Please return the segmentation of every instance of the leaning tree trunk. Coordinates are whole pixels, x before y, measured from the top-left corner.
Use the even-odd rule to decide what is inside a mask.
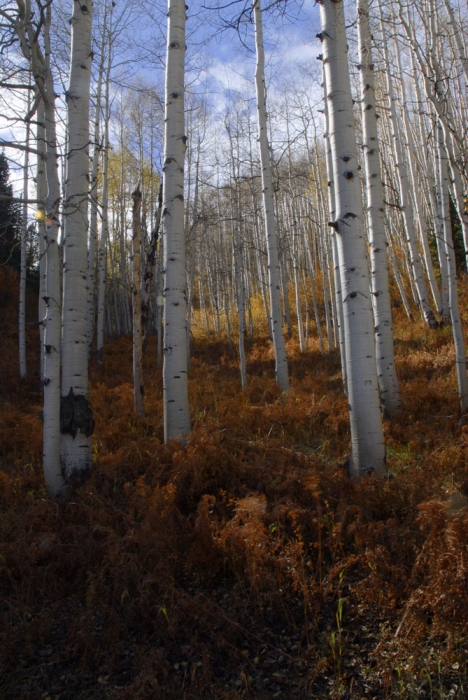
[[[449,306],[454,341],[460,405],[464,412],[468,407],[468,381],[466,367],[466,359],[462,325],[459,311],[457,285],[455,257],[449,207],[449,189],[448,182],[449,178],[448,157],[444,142],[442,125],[437,124],[435,131],[437,141],[438,157],[439,209],[440,213],[439,234],[442,243],[441,247],[447,259],[447,274]]]
[[[92,1],[83,6],[75,0],[73,15],[71,21],[72,37],[70,81],[67,97],[69,135],[67,161],[66,199],[64,209],[66,225],[64,249],[64,265],[62,361],[61,414],[61,468],[65,479],[76,478],[83,479],[92,469],[92,436],[94,424],[88,393],[87,297],[88,262],[87,256],[89,164],[89,106],[91,63],[91,33]]]
[[[276,380],[282,391],[287,392],[289,388],[288,366],[282,321],[280,288],[281,284],[280,269],[278,255],[277,240],[270,158],[267,129],[266,94],[264,71],[264,57],[262,23],[260,0],[254,0],[253,4],[255,24],[256,52],[257,60],[255,76],[257,99],[258,127],[260,156],[262,172],[262,184],[265,226],[267,245],[271,319],[271,328],[276,362],[275,369]]]
[[[165,90],[165,107],[163,205],[164,271],[164,356],[163,379],[164,415],[164,433],[165,441],[176,439],[183,441],[190,430],[190,422],[188,396],[187,330],[186,317],[187,296],[186,289],[184,208],[184,163],[186,143],[184,116],[184,76],[186,7],[184,0],[168,0],[168,27]]]
[[[400,408],[400,396],[395,364],[393,344],[393,329],[389,285],[387,245],[385,233],[383,188],[380,164],[380,154],[375,107],[374,69],[371,45],[371,34],[369,24],[369,7],[368,0],[357,0],[360,71],[361,103],[364,160],[365,164],[366,191],[371,269],[371,289],[374,318],[377,369],[380,391],[380,397],[383,413],[388,417]]]
[[[359,476],[372,472],[382,477],[386,474],[385,449],[380,411],[373,327],[373,320],[365,234],[363,228],[361,194],[348,63],[343,1],[321,0],[320,6],[322,30],[320,36],[323,46],[323,59],[326,76],[330,142],[331,146],[336,210],[336,220],[329,224],[336,231],[342,289],[344,313],[344,330],[346,350],[348,400],[350,415],[352,450],[349,469],[353,475]]]

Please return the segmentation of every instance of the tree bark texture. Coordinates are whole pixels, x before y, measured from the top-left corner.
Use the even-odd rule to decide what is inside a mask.
[[[363,227],[360,183],[354,126],[354,118],[348,64],[344,9],[342,1],[321,0],[320,7],[324,70],[326,75],[329,134],[332,156],[336,214],[336,220],[330,224],[336,233],[342,291],[342,302],[344,309],[344,331],[346,352],[348,396],[351,428],[351,447],[350,472],[357,477],[373,471],[381,477],[386,474],[384,441],[380,411],[372,312],[366,243]]]
[[[91,64],[91,35],[92,1],[88,0],[86,5],[75,0],[73,4],[73,15],[71,19],[71,62],[69,88],[67,94],[68,124],[68,137],[66,199],[64,209],[66,226],[64,246],[63,288],[62,337],[61,444],[61,468],[65,481],[77,477],[81,479],[90,472],[92,465],[92,435],[94,424],[88,393],[87,299],[88,269],[87,249],[89,186],[89,107]]]
[[[186,8],[184,0],[168,0],[168,29],[166,63],[163,187],[163,209],[162,214],[164,245],[164,360],[163,371],[164,431],[165,441],[176,439],[183,441],[190,431],[188,392],[187,336],[186,312],[187,302],[185,259],[184,195],[184,164],[186,145],[184,110],[184,77]]]

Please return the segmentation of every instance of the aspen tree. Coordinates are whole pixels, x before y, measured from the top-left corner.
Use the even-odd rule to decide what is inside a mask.
[[[372,472],[382,477],[386,474],[385,457],[385,447],[380,413],[371,299],[366,244],[363,228],[361,196],[348,62],[344,9],[342,1],[320,0],[321,28],[320,38],[323,46],[323,63],[326,76],[327,93],[326,97],[329,120],[329,135],[332,157],[336,212],[336,220],[329,223],[336,233],[344,309],[344,330],[346,353],[347,385],[351,430],[351,447],[350,470],[353,475],[360,476]]]
[[[144,415],[144,396],[142,352],[141,284],[140,274],[141,264],[141,204],[142,196],[139,184],[136,189],[132,194],[133,201],[132,224],[132,252],[133,274],[132,297],[133,327],[133,367],[134,389],[134,404],[135,412],[140,415]]]
[[[260,0],[254,0],[253,5],[255,28],[256,54],[256,64],[255,79],[257,99],[258,133],[260,156],[262,171],[262,185],[265,227],[265,231],[267,242],[269,283],[271,318],[271,329],[275,355],[275,372],[276,380],[283,392],[287,392],[289,388],[288,366],[282,321],[280,288],[281,284],[280,269],[278,254],[271,167],[267,131],[266,95],[264,67],[264,54],[262,20]]]
[[[245,334],[246,330],[245,315],[245,292],[244,279],[243,248],[239,229],[240,225],[239,184],[239,180],[238,163],[235,162],[234,153],[233,137],[229,126],[226,122],[226,128],[230,144],[231,171],[232,187],[232,239],[234,254],[234,266],[236,283],[238,319],[238,330],[239,338],[238,342],[241,382],[242,387],[245,388],[247,384],[246,362],[245,349]]]
[[[414,224],[414,217],[412,203],[410,197],[410,190],[406,165],[404,160],[399,127],[399,118],[397,112],[393,81],[385,27],[383,20],[381,23],[383,39],[383,46],[385,61],[387,65],[386,77],[393,145],[398,183],[399,202],[404,222],[406,238],[413,280],[416,287],[418,302],[424,319],[430,328],[436,328],[438,324],[431,308],[428,297],[426,284],[423,273],[420,255],[417,246]]]
[[[414,151],[415,151],[409,117],[404,76],[401,60],[401,45],[397,38],[395,39],[397,66],[402,97],[403,133],[406,141],[407,149],[406,154],[410,181],[412,186],[411,191],[413,201],[415,217],[418,224],[421,244],[423,253],[422,256],[435,306],[438,315],[442,316],[442,305],[432,262],[426,230],[423,220],[421,209],[420,192],[419,184],[416,175],[416,171]]]
[[[50,41],[51,11],[50,4],[42,9],[39,27],[34,24],[34,18],[29,0],[18,4],[17,16],[10,22],[18,37],[22,54],[29,63],[36,86],[35,104],[43,103],[43,131],[38,132],[45,137],[45,152],[44,159],[47,182],[46,194],[42,182],[37,195],[45,194],[44,200],[37,213],[37,218],[45,223],[44,239],[45,269],[44,287],[45,315],[42,320],[43,362],[44,405],[43,414],[43,466],[46,486],[50,495],[54,497],[60,493],[63,485],[63,478],[60,468],[60,391],[61,317],[60,268],[58,249],[59,229],[59,210],[61,199],[57,166],[58,158],[55,111],[55,89],[51,66],[51,45]],[[42,37],[43,48],[39,45]],[[4,19],[8,19],[5,12]]]
[[[380,391],[380,397],[383,413],[389,417],[400,408],[400,396],[393,347],[393,326],[390,299],[384,218],[384,204],[382,180],[380,165],[380,154],[375,106],[374,67],[372,55],[368,0],[357,0],[361,99],[361,105],[366,194],[371,266],[371,290],[374,315],[377,369]]]
[[[26,269],[28,223],[28,192],[29,170],[29,154],[30,128],[29,119],[26,122],[26,136],[25,141],[26,149],[24,154],[23,177],[23,200],[21,242],[20,278],[19,295],[19,357],[20,377],[24,379],[27,375],[26,350]],[[31,107],[30,92],[28,91],[28,98],[27,111],[29,115]]]
[[[86,5],[74,0],[71,22],[71,56],[69,88],[67,93],[68,135],[66,195],[64,206],[66,225],[64,247],[64,264],[63,309],[61,413],[61,470],[66,481],[73,476],[84,477],[92,468],[92,437],[94,422],[88,392],[87,299],[88,263],[87,257],[89,164],[89,102],[92,52],[91,43],[92,0],[88,0]]]
[[[155,215],[148,248],[146,258],[141,296],[142,324],[142,341],[144,346],[148,330],[150,318],[150,304],[152,283],[156,268],[157,278],[157,282],[159,283],[160,276],[157,264],[158,244],[160,237],[160,227],[162,208],[162,177],[159,184],[158,199],[158,206]],[[160,335],[158,325],[157,327],[158,339]]]
[[[109,176],[109,151],[110,147],[109,140],[110,96],[110,85],[112,62],[112,8],[109,13],[109,30],[107,36],[107,62],[105,80],[104,115],[103,153],[102,176],[102,198],[101,229],[99,242],[98,259],[97,321],[96,336],[96,358],[98,363],[102,364],[104,360],[104,333],[106,314],[106,289],[107,267],[107,245],[109,234],[108,182]]]
[[[458,53],[458,57],[462,65],[466,83],[468,87],[468,59],[464,45],[463,46],[462,32],[456,19],[454,13],[450,0],[444,0],[445,7],[449,18],[449,25],[452,29],[456,44]]]
[[[447,259],[449,307],[454,341],[460,405],[464,412],[468,407],[468,381],[466,367],[466,359],[462,325],[459,310],[455,258],[449,208],[448,165],[448,158],[444,143],[443,132],[441,125],[437,123],[436,130],[436,135],[438,154],[438,183],[440,206],[440,237],[443,244],[443,250]]]
[[[338,336],[343,384],[346,392],[347,388],[346,349],[344,329],[344,310],[339,258],[337,240],[337,231],[331,226],[331,239],[334,283],[335,287],[336,321],[338,332]],[[336,221],[336,215],[335,190],[330,133],[330,125],[327,94],[328,96],[327,73],[322,59],[322,70],[323,88],[325,97],[324,102],[324,111],[325,131],[324,135],[325,143],[326,164],[328,191],[329,212],[331,221]]]
[[[44,328],[43,319],[45,318],[46,310],[45,298],[46,296],[46,242],[45,219],[43,205],[47,196],[47,182],[45,168],[45,161],[44,156],[38,154],[36,169],[36,188],[37,198],[40,203],[37,215],[37,224],[39,256],[39,285],[38,318],[40,333],[40,377],[42,382],[44,378]],[[38,106],[37,113],[36,140],[39,152],[46,153],[47,147],[46,148],[44,121],[44,102],[41,96]]]
[[[163,210],[162,214],[164,250],[164,354],[163,377],[164,412],[164,435],[166,441],[177,439],[183,441],[190,430],[190,422],[188,396],[187,344],[186,307],[187,303],[185,261],[184,194],[184,161],[186,140],[184,121],[184,76],[186,7],[184,0],[168,0],[168,19],[165,88],[164,163],[163,172]]]
[[[43,123],[46,147],[45,167],[47,183],[47,192],[44,203],[44,215],[39,217],[45,221],[45,316],[42,322],[44,330],[43,336],[44,350],[43,375],[44,393],[43,426],[43,464],[46,487],[51,496],[56,496],[61,492],[64,481],[60,467],[60,371],[61,349],[61,311],[60,266],[58,247],[59,231],[59,210],[61,199],[57,166],[58,158],[55,112],[55,88],[50,64],[51,60],[50,34],[51,18],[51,9],[49,5],[44,12],[43,38],[44,42],[44,53],[39,47],[37,34],[28,17],[25,27],[30,53],[26,51],[25,55],[29,59],[38,90],[42,98],[44,109]]]
[[[88,356],[91,360],[93,340],[95,329],[95,302],[96,282],[95,278],[96,264],[96,252],[98,240],[98,173],[102,147],[101,140],[101,111],[102,85],[105,66],[105,57],[107,22],[107,3],[105,3],[104,10],[103,25],[97,83],[93,140],[94,138],[92,165],[90,180],[90,215],[88,261],[87,319],[87,332]]]

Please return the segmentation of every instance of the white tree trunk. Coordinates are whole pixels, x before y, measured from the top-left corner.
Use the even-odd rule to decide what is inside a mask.
[[[343,299],[349,409],[350,413],[352,449],[350,464],[351,473],[358,476],[373,472],[380,476],[386,475],[385,448],[380,412],[373,326],[373,320],[365,236],[363,230],[361,192],[354,126],[354,118],[349,75],[344,9],[342,1],[321,0],[320,7],[322,30],[323,59],[326,76],[330,142],[332,154],[336,211],[336,220],[330,224],[336,233]]]
[[[461,34],[461,28],[459,27],[452,8],[450,0],[444,0],[445,5],[449,20],[449,24],[452,28],[458,52],[458,56],[462,64],[464,74],[467,87],[468,85],[468,58],[467,58]]]
[[[95,107],[93,156],[90,183],[90,215],[88,261],[87,319],[87,332],[88,354],[90,360],[92,356],[92,350],[95,327],[96,287],[95,273],[96,269],[96,253],[98,245],[98,175],[101,152],[102,148],[100,124],[102,85],[105,63],[105,50],[106,42],[105,35],[107,31],[107,3],[104,7],[102,42],[100,56],[96,94],[96,103]]]
[[[20,377],[24,379],[27,375],[26,352],[26,278],[27,264],[26,266],[27,250],[28,218],[28,203],[29,157],[30,127],[29,120],[26,123],[26,136],[25,140],[26,148],[24,155],[23,188],[23,198],[24,200],[22,214],[21,243],[20,277],[19,294],[19,359]],[[30,91],[28,91],[28,114],[31,108],[30,95]]]
[[[46,306],[43,322],[43,372],[44,394],[43,426],[43,465],[46,486],[51,497],[58,495],[63,485],[63,479],[60,468],[60,387],[61,321],[60,265],[58,250],[59,224],[60,188],[57,168],[58,160],[55,114],[55,94],[54,83],[50,65],[51,52],[50,43],[51,8],[48,4],[43,13],[44,54],[40,52],[35,29],[32,23],[32,14],[26,10],[24,14],[24,24],[18,23],[16,28],[20,41],[21,49],[31,68],[38,92],[41,96],[44,104],[43,121],[43,131],[38,127],[38,135],[45,136],[45,162],[47,182],[47,194],[44,200],[45,239],[44,243],[46,272],[44,301]],[[38,192],[43,193],[41,187]]]
[[[46,240],[45,215],[40,215],[37,221],[37,225],[39,248],[39,286],[38,317],[40,333],[40,376],[42,382],[44,378],[44,320],[46,313]],[[45,160],[42,156],[38,156],[37,160],[36,181],[36,190],[38,202],[45,203],[47,195],[47,182],[45,168]],[[38,107],[37,114],[37,126],[36,137],[38,150],[45,153],[47,150],[45,137],[44,118],[44,102],[41,97]],[[43,214],[45,214],[41,204],[38,209]]]
[[[281,281],[278,253],[270,157],[267,132],[266,93],[264,71],[264,57],[262,23],[260,0],[254,0],[253,5],[255,25],[256,55],[256,68],[255,77],[257,100],[258,128],[260,156],[262,171],[262,186],[266,235],[267,243],[270,302],[271,316],[271,328],[276,362],[275,369],[276,380],[283,392],[287,392],[289,388],[288,366],[282,320],[280,287]]]
[[[347,392],[346,350],[344,328],[344,310],[338,250],[337,239],[337,231],[331,226],[331,239],[334,283],[335,287],[336,318],[342,375],[343,384],[345,392]],[[335,191],[333,167],[330,134],[330,127],[327,94],[328,96],[327,74],[323,60],[322,63],[322,72],[324,95],[325,95],[324,104],[325,131],[324,135],[325,141],[326,167],[328,182],[328,190],[329,212],[331,222],[336,221],[336,214]]]
[[[457,285],[455,256],[452,235],[449,204],[449,188],[448,183],[449,177],[447,152],[444,145],[443,131],[440,125],[436,125],[436,132],[438,155],[438,175],[440,210],[439,234],[443,243],[443,247],[447,261],[447,274],[449,305],[455,349],[457,374],[460,404],[464,412],[468,407],[468,381],[466,369],[466,359],[462,325],[459,311]]]
[[[58,245],[59,227],[60,185],[58,175],[58,159],[55,114],[55,91],[53,77],[50,68],[50,47],[49,34],[51,18],[49,6],[47,11],[44,32],[45,53],[44,60],[45,83],[43,87],[45,136],[47,152],[46,160],[47,196],[45,204],[46,218],[45,236],[46,262],[46,312],[44,320],[44,403],[43,462],[45,481],[49,494],[54,497],[60,493],[65,482],[60,467],[60,378],[61,356],[61,304],[60,265]]]
[[[409,195],[410,189],[405,162],[404,162],[399,129],[399,120],[396,107],[396,99],[394,93],[390,62],[385,29],[382,21],[383,44],[385,60],[387,64],[386,78],[392,130],[392,134],[398,183],[400,206],[404,221],[406,238],[412,273],[417,292],[418,301],[423,317],[430,328],[436,328],[438,324],[432,311],[428,297],[426,283],[424,277],[415,235],[413,209]]]
[[[190,422],[188,396],[186,308],[187,303],[185,262],[184,193],[184,162],[186,138],[184,124],[184,71],[185,49],[185,0],[168,0],[168,27],[166,63],[163,201],[164,277],[164,355],[163,378],[164,408],[164,431],[165,441],[176,439],[183,441],[190,430]]]
[[[375,336],[377,369],[380,391],[381,406],[385,416],[389,417],[400,408],[400,396],[395,364],[393,344],[393,328],[389,287],[387,248],[385,231],[383,187],[380,165],[380,153],[375,105],[374,68],[371,45],[371,34],[369,24],[369,7],[368,0],[357,0],[361,99],[361,105],[364,161],[371,269],[371,287]]]
[[[107,246],[109,226],[108,215],[108,187],[109,153],[109,128],[110,106],[110,78],[112,62],[112,43],[111,39],[112,19],[111,11],[108,45],[108,51],[105,84],[104,127],[103,144],[102,183],[102,204],[101,227],[98,256],[97,320],[96,337],[96,359],[99,364],[104,363],[104,332],[106,316],[106,294],[107,272]]]
[[[87,296],[88,262],[87,258],[89,163],[89,107],[91,64],[91,35],[92,1],[83,6],[75,0],[73,4],[70,82],[67,97],[69,138],[68,142],[65,214],[66,222],[66,232],[64,246],[64,267],[63,312],[61,419],[61,466],[64,477],[68,481],[71,477],[83,479],[92,469],[92,437],[94,422],[88,395]]]

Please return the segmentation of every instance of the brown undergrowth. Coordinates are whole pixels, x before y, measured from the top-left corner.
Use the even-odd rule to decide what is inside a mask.
[[[342,392],[337,354],[322,358],[314,341],[302,356],[295,339],[288,341],[292,377],[289,398],[280,395],[273,380],[273,355],[266,337],[248,343],[248,387],[240,391],[236,350],[221,339],[194,338],[189,376],[193,432],[185,446],[163,444],[162,388],[154,338],[149,339],[145,362],[146,417],[133,415],[130,338],[107,340],[104,370],[91,369],[91,397],[96,419],[94,473],[67,504],[51,503],[46,494],[41,473],[41,401],[33,377],[20,385],[14,369],[2,368],[0,503],[0,696],[6,700],[46,698],[180,699],[363,698],[463,698],[466,690],[468,540],[467,473],[468,428],[459,414],[450,328],[428,333],[418,322],[410,326],[397,311],[396,348],[404,402],[401,414],[385,424],[390,479],[382,484],[371,478],[359,483],[349,478],[345,466],[349,448],[347,405]],[[37,372],[37,330],[30,328],[30,367]],[[16,339],[13,330],[4,342],[4,357],[15,359]]]

